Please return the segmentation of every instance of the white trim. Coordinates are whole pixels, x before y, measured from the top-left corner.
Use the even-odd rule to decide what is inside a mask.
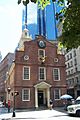
[[[53,68],[53,77],[54,81],[61,81],[60,80],[60,70],[59,68]],[[57,80],[55,80],[54,73],[54,69],[57,69],[58,71],[58,77],[59,79]]]
[[[23,80],[30,80],[30,67],[28,66],[23,66]],[[29,68],[29,79],[24,79],[24,68]]]
[[[54,99],[56,100],[60,100],[61,92],[62,91],[58,88],[55,88],[54,91]],[[56,89],[59,90],[59,99],[56,99],[55,96],[55,91]]]
[[[22,90],[22,101],[30,101],[30,88],[23,88]],[[28,90],[29,94],[29,99],[28,100],[24,100],[23,98],[25,97],[23,97],[24,93],[23,95],[24,91],[24,90]]]
[[[29,60],[29,56],[28,55],[24,55],[24,59],[25,61]]]
[[[39,67],[39,71],[38,74],[39,76],[38,77],[40,81],[43,80],[43,81],[46,80],[46,68],[44,67]],[[40,68],[43,68],[44,70],[44,79],[40,79]]]
[[[58,63],[56,62],[58,62],[58,58],[54,58],[54,62]]]
[[[39,55],[40,52],[39,51],[43,51],[43,55],[44,53],[43,57],[45,57],[45,50],[41,49],[38,49],[38,54],[39,57],[41,57],[40,53]]]
[[[37,83],[39,84],[34,85],[34,87],[38,87],[39,89],[39,86],[44,85],[48,87],[51,87],[51,85],[43,81],[44,82]]]

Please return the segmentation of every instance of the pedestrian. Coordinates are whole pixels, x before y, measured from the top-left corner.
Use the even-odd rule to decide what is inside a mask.
[[[10,100],[8,100],[8,113],[10,113]]]
[[[49,103],[50,105],[50,110],[52,110],[53,105],[53,101],[50,99]]]

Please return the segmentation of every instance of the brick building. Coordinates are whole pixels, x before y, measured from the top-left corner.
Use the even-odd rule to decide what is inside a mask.
[[[15,107],[18,108],[37,108],[40,106],[45,106],[49,107],[49,100],[52,99],[54,104],[54,106],[61,106],[61,102],[60,97],[61,95],[66,93],[66,82],[65,63],[65,59],[63,55],[59,54],[57,54],[57,49],[56,45],[50,42],[42,36],[36,36],[35,40],[26,40],[24,43],[24,49],[19,49],[15,51],[15,60],[12,65],[10,70],[9,71],[10,76],[7,80],[7,88],[8,86],[11,88],[10,95],[11,104],[13,107],[13,102],[14,92],[18,90],[19,94],[15,99]]]
[[[6,95],[5,91],[5,87],[6,77],[9,70],[11,66],[14,59],[14,54],[12,53],[8,53],[5,57],[0,63],[0,101],[4,101],[5,97],[5,93]]]

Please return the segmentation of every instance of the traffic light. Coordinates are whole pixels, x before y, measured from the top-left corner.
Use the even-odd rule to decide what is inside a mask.
[[[29,2],[29,0],[23,0],[23,5],[26,6],[27,6],[27,5]]]
[[[32,0],[30,1],[36,3],[38,1],[36,0]]]
[[[19,95],[19,93],[20,92],[16,91],[14,93],[15,96]]]
[[[15,91],[11,93],[12,96],[16,96],[20,94],[19,93],[18,91]]]
[[[21,2],[21,0],[18,0],[18,4],[22,3]]]
[[[11,95],[13,96],[14,95],[12,91]]]

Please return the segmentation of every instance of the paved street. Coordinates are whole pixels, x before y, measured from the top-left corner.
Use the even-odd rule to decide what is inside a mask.
[[[0,116],[0,120],[34,120],[32,119],[37,120],[80,120],[80,118],[78,117],[71,117],[67,115],[67,113],[60,112],[55,110],[42,110],[40,111],[32,111],[20,112],[16,112],[16,117],[13,118],[12,115],[12,113],[8,113],[2,114]]]

